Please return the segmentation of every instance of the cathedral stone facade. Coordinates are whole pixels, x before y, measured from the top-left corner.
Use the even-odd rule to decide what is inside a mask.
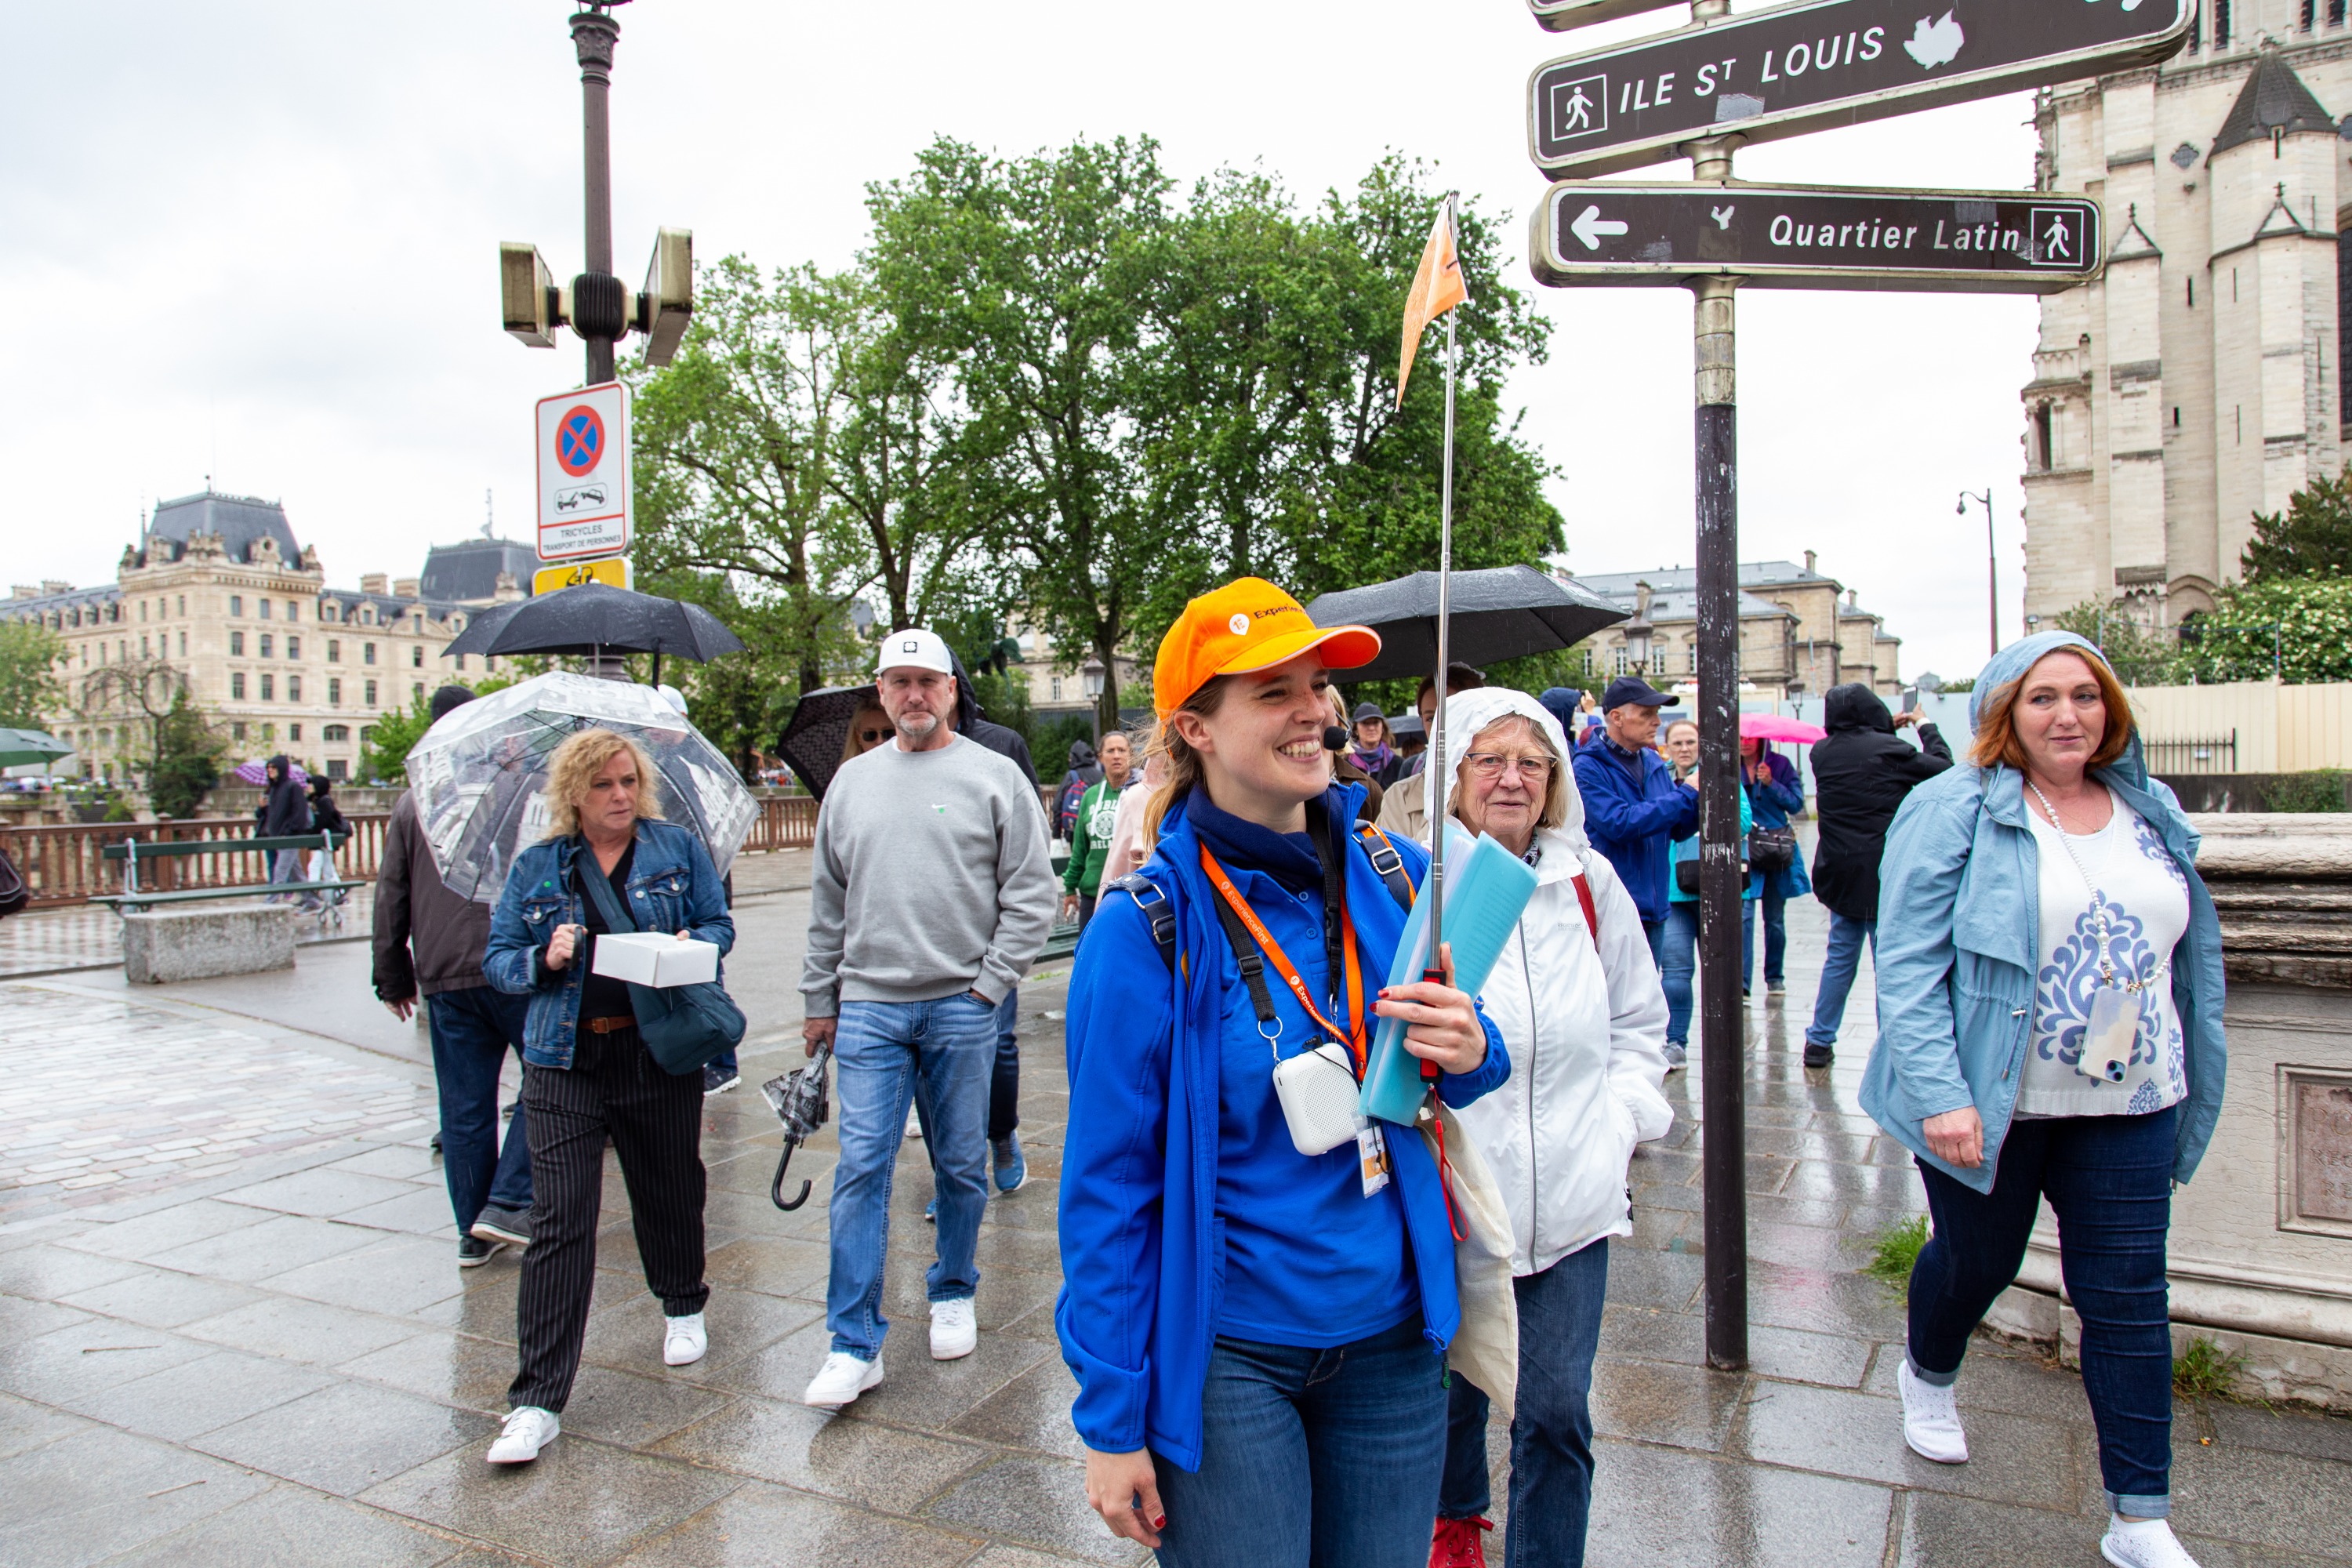
[[[2283,510],[2294,491],[2343,468],[2347,359],[2338,238],[2352,213],[2344,111],[2352,109],[2352,27],[2346,0],[2206,0],[2191,47],[2161,67],[2062,86],[2039,96],[2038,188],[2089,195],[2104,202],[2113,248],[2102,279],[2043,300],[2032,378],[2026,387],[2027,616],[2042,621],[2082,603],[2122,604],[2147,625],[2172,625],[2212,605],[2214,590],[2235,578],[2255,514]]]

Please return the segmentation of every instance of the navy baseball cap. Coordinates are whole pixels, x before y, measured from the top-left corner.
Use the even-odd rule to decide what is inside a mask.
[[[1622,675],[1611,682],[1600,704],[1604,713],[1622,706],[1633,705],[1655,709],[1666,706],[1674,700],[1658,691],[1638,677]]]
[[[1352,715],[1353,723],[1360,723],[1369,720],[1379,720],[1386,718],[1383,710],[1378,703],[1366,701],[1358,705]]]

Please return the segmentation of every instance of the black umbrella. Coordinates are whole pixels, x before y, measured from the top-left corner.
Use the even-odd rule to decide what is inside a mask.
[[[1630,619],[1630,612],[1590,591],[1526,565],[1452,573],[1450,658],[1475,665],[1569,648],[1601,628]],[[1381,655],[1370,665],[1346,673],[1350,682],[1428,676],[1436,667],[1439,574],[1423,571],[1396,580],[1321,595],[1306,608],[1318,626],[1366,625],[1377,630],[1384,640]]]
[[[450,655],[506,656],[522,654],[599,655],[608,653],[650,652],[702,661],[745,648],[742,641],[703,606],[591,582],[481,612],[444,651]]]
[[[777,752],[814,795],[821,801],[842,761],[853,719],[860,709],[877,701],[877,687],[870,683],[858,686],[824,689],[802,696],[777,742]]]

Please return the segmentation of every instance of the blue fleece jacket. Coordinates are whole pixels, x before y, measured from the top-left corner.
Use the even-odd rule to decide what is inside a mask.
[[[1585,805],[1585,826],[1590,842],[1612,864],[1644,923],[1665,920],[1669,903],[1671,841],[1691,837],[1699,828],[1699,793],[1675,782],[1671,765],[1653,749],[1630,753],[1604,735],[1579,750],[1574,761],[1575,779]]]
[[[1315,1179],[1325,1162],[1353,1165],[1352,1144],[1309,1162],[1291,1146],[1278,1111],[1264,1115],[1272,1063],[1199,863],[1201,838],[1181,801],[1168,812],[1155,855],[1143,872],[1173,913],[1179,968],[1171,977],[1141,904],[1126,892],[1106,895],[1081,946],[1071,984],[1066,1041],[1070,1091],[1059,1209],[1065,1284],[1055,1311],[1063,1354],[1080,1385],[1072,1420],[1088,1447],[1112,1453],[1149,1447],[1190,1471],[1202,1463],[1202,1393],[1233,1267],[1255,1269],[1259,1308],[1335,1324],[1364,1316],[1355,1281],[1330,1281],[1318,1297],[1312,1279],[1273,1258],[1276,1238],[1336,1195]],[[1435,1161],[1419,1134],[1386,1127],[1394,1184],[1372,1199],[1340,1194],[1364,1215],[1387,1215],[1389,1244],[1409,1258],[1414,1298],[1431,1346],[1440,1352],[1459,1326],[1452,1234]],[[1322,970],[1322,893],[1286,889],[1271,874],[1228,866],[1237,888],[1303,973]],[[1384,982],[1405,918],[1359,841],[1349,841],[1346,899],[1372,988]],[[1487,1022],[1487,1056],[1474,1073],[1441,1079],[1439,1092],[1450,1105],[1469,1104],[1507,1079],[1510,1065],[1498,1031]],[[1353,823],[1364,792],[1353,784],[1333,786],[1322,804],[1334,821]],[[1427,863],[1416,844],[1395,842],[1416,885]],[[1285,1175],[1297,1177],[1297,1197],[1281,1197]],[[1226,1065],[1245,1060],[1251,1065],[1236,1084]]]

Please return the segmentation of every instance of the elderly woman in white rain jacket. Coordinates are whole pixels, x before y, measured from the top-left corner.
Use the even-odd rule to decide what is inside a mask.
[[[1512,1436],[1506,1563],[1581,1564],[1594,1469],[1588,1399],[1602,1315],[1610,1237],[1632,1234],[1626,1172],[1636,1143],[1665,1135],[1674,1113],[1663,1093],[1666,1005],[1637,910],[1607,859],[1589,846],[1569,746],[1556,720],[1529,695],[1491,687],[1448,699],[1444,719],[1446,757],[1428,769],[1446,810],[1475,832],[1487,832],[1535,867],[1540,885],[1482,991],[1482,1005],[1508,1044],[1512,1072],[1504,1085],[1458,1114],[1504,1194],[1512,1220],[1520,1355]],[[1457,1373],[1453,1382],[1448,1453],[1431,1563],[1456,1568],[1483,1564],[1489,1493],[1486,1436],[1489,1399]]]

